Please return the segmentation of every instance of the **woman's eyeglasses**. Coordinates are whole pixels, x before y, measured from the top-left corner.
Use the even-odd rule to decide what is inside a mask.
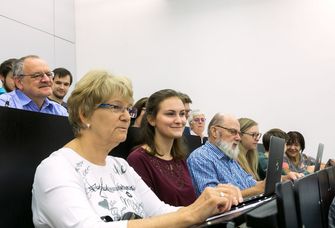
[[[199,123],[202,122],[204,123],[206,120],[206,118],[194,118],[192,121]]]
[[[252,138],[256,139],[254,140],[259,140],[261,138],[262,134],[263,133],[259,133],[253,132],[255,133],[242,132],[242,134],[246,134],[247,135],[252,136]]]
[[[120,114],[126,111],[128,112],[131,118],[136,118],[137,114],[137,109],[133,107],[127,107],[119,105],[112,104],[108,104],[104,103],[99,105],[98,104],[98,108],[110,109],[112,112]]]

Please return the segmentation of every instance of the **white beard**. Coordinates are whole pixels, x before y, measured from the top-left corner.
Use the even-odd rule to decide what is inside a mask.
[[[228,143],[220,139],[219,138],[216,142],[216,146],[226,155],[230,158],[234,160],[237,160],[239,152],[239,148],[237,145],[234,150],[232,144],[233,143]]]

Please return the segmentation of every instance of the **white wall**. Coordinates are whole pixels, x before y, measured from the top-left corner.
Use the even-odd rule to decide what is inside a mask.
[[[76,78],[75,39],[74,0],[31,0],[27,1],[17,0],[0,0],[0,27],[1,31],[0,42],[0,62],[10,58],[18,58],[30,54],[36,54],[47,61],[51,69],[58,67],[64,67],[70,70]]]
[[[330,157],[335,157],[334,123],[335,111],[334,107],[335,45],[335,2],[331,0],[175,0],[76,0],[75,4],[76,12],[76,52],[78,77],[93,68],[106,68],[117,74],[127,75],[132,79],[135,93],[135,99],[150,95],[154,91],[165,88],[171,88],[188,93],[194,101],[193,108],[199,108],[204,111],[209,119],[218,111],[232,113],[239,117],[249,117],[259,122],[262,133],[276,126],[286,131],[297,130],[304,134],[306,141],[306,153],[315,156],[318,142],[323,142],[325,146],[324,161]]]

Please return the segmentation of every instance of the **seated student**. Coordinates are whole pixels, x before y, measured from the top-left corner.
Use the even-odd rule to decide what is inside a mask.
[[[132,127],[140,128],[141,127],[141,123],[144,115],[146,111],[146,106],[148,99],[148,97],[144,97],[140,99],[134,104],[134,108],[136,108],[138,116],[137,114],[137,116],[134,120]]]
[[[68,115],[67,111],[64,107],[57,103],[50,100],[46,98],[52,93],[51,85],[52,87],[52,80],[54,73],[50,69],[48,65],[44,60],[37,56],[33,55],[29,55],[21,58],[15,62],[13,69],[13,73],[16,89],[11,92],[0,95],[0,106],[7,106],[13,108],[20,109],[37,112],[59,115],[66,116]]]
[[[241,139],[240,125],[237,119],[233,116],[217,113],[210,122],[208,128],[208,140],[204,145],[193,151],[187,159],[187,163],[197,195],[201,194],[207,186],[215,186],[221,183],[234,185],[240,188],[243,196],[249,196],[258,194],[264,192],[264,181],[256,181],[251,174],[247,173],[237,162],[239,151],[238,145]]]
[[[192,101],[191,99],[187,94],[183,93],[180,92],[180,97],[184,104],[185,108],[186,120],[188,119],[191,111],[192,111],[190,107],[191,103],[192,105]],[[190,135],[190,128],[189,126],[185,126],[183,134],[186,135],[184,136]]]
[[[202,222],[209,216],[229,210],[232,204],[237,204],[235,197],[240,197],[239,192],[229,186],[220,185],[212,188],[207,188],[204,192],[194,203],[187,207],[174,207],[160,201],[157,197],[125,160],[108,155],[109,151],[125,139],[131,116],[135,116],[132,107],[132,92],[130,81],[121,77],[115,77],[104,71],[91,71],[78,82],[68,101],[69,119],[75,134],[75,138],[41,162],[36,171],[32,192],[32,203],[33,221],[36,228],[43,227],[81,227],[85,228],[100,227],[130,228],[135,227],[188,227]],[[125,221],[133,217],[142,219]],[[171,134],[175,129],[170,129]],[[169,113],[165,113],[168,119]]]
[[[64,100],[64,98],[67,94],[69,89],[72,84],[73,80],[73,77],[70,71],[64,68],[57,68],[53,70],[54,74],[52,89],[52,93],[51,94],[48,98],[51,100],[56,102],[60,104],[64,107],[67,108],[67,104]]]
[[[265,151],[264,153],[260,152],[259,151],[259,156],[258,173],[261,180],[265,179],[268,165],[269,155],[270,140],[271,136],[275,136],[284,139],[286,143],[287,142],[289,138],[287,134],[283,131],[282,130],[277,128],[273,128],[265,133],[262,140]],[[287,163],[283,162],[282,169],[282,179],[285,180],[294,180],[303,176],[304,175],[295,172],[291,172],[288,167]]]
[[[257,144],[262,135],[259,131],[258,123],[251,119],[247,118],[240,118],[238,119],[240,126],[240,130],[242,134],[240,143],[239,144],[239,149],[240,151],[238,155],[238,162],[243,169],[248,173],[252,175],[255,180],[259,181],[260,179],[257,172],[258,168],[258,159]]]
[[[0,68],[0,79],[2,83],[2,87],[0,89],[0,94],[13,91],[15,89],[15,85],[13,77],[13,70],[14,62],[18,59],[12,58],[1,63]]]
[[[299,132],[295,131],[291,131],[287,133],[289,138],[287,143],[287,147],[284,158],[284,162],[288,163],[290,172],[291,171],[307,174],[311,173],[314,171],[314,167],[316,160],[312,157],[305,154],[303,152],[305,148],[305,141],[303,135]]]
[[[203,144],[205,136],[204,132],[205,128],[206,121],[205,114],[199,110],[194,110],[192,111],[191,111],[189,116],[188,121],[190,128],[190,135],[195,135],[200,137],[201,139],[201,144]]]
[[[142,121],[141,134],[143,144],[131,152],[127,159],[128,162],[141,177],[144,181],[162,201],[174,206],[187,206],[194,202],[196,198],[192,183],[185,160],[186,152],[182,139],[183,132],[186,121],[185,108],[178,92],[168,89],[164,89],[156,92],[149,97],[146,108],[146,113]]]
[[[126,159],[130,153],[133,148],[139,145],[140,127],[142,120],[143,117],[145,113],[147,100],[148,100],[148,97],[143,97],[134,104],[134,109],[136,109],[137,115],[136,117],[131,119],[131,125],[128,129],[126,141],[122,142],[110,152],[110,154],[116,157],[120,157]]]

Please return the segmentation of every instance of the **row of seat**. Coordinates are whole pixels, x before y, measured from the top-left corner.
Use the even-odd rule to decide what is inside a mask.
[[[315,228],[317,227],[328,228],[328,213],[330,205],[335,195],[335,167],[330,167],[306,176],[293,182],[289,181],[278,183],[276,187],[276,201],[264,205],[246,214],[246,222],[248,227],[265,227],[269,228],[273,227],[288,228]]]

